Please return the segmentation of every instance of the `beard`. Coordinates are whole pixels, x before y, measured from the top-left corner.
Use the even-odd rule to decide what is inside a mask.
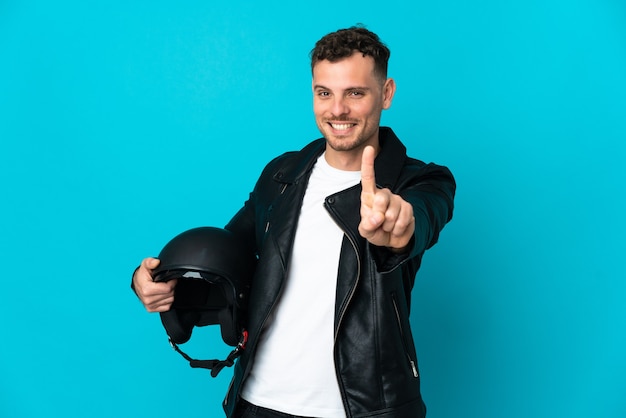
[[[326,140],[329,147],[336,151],[352,151],[361,148],[370,143],[378,131],[378,123],[373,125],[369,123],[361,124],[358,120],[340,119],[331,119],[318,121],[318,128]],[[344,135],[335,133],[329,124],[330,122],[337,123],[352,123],[356,125],[351,128],[349,133]]]

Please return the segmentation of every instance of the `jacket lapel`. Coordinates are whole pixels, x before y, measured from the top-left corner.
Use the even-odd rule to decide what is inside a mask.
[[[279,188],[281,193],[276,196],[272,205],[269,221],[271,230],[269,237],[275,245],[280,255],[284,275],[287,268],[294,240],[298,219],[311,170],[317,159],[324,149],[326,143],[322,138],[309,144],[286,162],[273,175],[273,180],[281,184]]]

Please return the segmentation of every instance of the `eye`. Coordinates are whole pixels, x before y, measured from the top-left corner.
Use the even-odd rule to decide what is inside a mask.
[[[320,90],[317,92],[317,96],[321,98],[327,98],[331,95],[330,94],[328,91]]]
[[[363,91],[359,90],[353,90],[348,92],[348,96],[354,98],[358,98],[364,96],[365,93]]]

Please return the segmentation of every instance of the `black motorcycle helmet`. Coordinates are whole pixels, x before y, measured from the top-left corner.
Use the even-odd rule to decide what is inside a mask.
[[[178,279],[174,293],[174,301],[169,311],[161,313],[161,320],[173,348],[189,361],[192,367],[210,368],[214,377],[225,366],[231,366],[247,342],[247,333],[245,329],[247,301],[250,287],[250,282],[256,266],[256,259],[247,249],[247,245],[231,231],[213,227],[198,227],[179,234],[164,246],[159,255],[160,264],[153,272],[153,280],[157,282],[166,282],[173,279]],[[236,348],[226,361],[210,360],[194,360],[181,351],[177,346],[190,340],[194,325],[200,327],[219,323],[223,342]]]

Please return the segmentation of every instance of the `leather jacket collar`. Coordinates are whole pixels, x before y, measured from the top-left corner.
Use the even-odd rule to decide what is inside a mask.
[[[406,158],[406,149],[389,127],[380,127],[379,130],[380,151],[375,160],[375,168],[377,185],[382,188],[388,188],[392,190],[397,181]],[[310,171],[315,163],[317,158],[325,150],[326,142],[323,137],[309,144],[298,152],[298,158],[288,160],[273,176],[274,180],[283,183],[291,184],[295,183]]]

